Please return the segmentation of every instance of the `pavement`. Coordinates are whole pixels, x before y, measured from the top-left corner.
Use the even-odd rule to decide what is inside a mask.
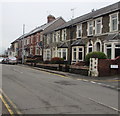
[[[106,87],[113,89],[115,89],[119,91],[120,89],[120,75],[109,76],[103,77],[94,77],[86,76],[78,74],[76,74],[65,72],[52,70],[40,68],[26,65],[18,64],[21,66],[30,67],[37,70],[44,71],[52,73],[61,75],[65,76],[69,78],[72,78],[78,80],[89,82],[91,83],[100,85]]]
[[[80,78],[77,78],[69,77],[55,73],[49,72],[47,71],[37,70],[32,67],[25,66],[19,65],[2,65],[2,93],[9,102],[6,102],[12,107],[13,107],[16,113],[27,114],[118,114],[119,111],[120,113],[118,102],[118,93],[119,92],[114,89],[112,89],[87,81],[80,80]]]

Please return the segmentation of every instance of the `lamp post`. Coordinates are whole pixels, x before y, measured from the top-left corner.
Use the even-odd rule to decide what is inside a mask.
[[[25,24],[23,24],[23,32],[22,45],[22,64],[24,64],[24,40],[25,28]]]

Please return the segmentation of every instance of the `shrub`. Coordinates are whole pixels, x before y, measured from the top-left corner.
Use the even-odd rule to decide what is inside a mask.
[[[108,57],[102,52],[91,52],[87,54],[85,58],[86,63],[89,64],[90,58],[95,58],[102,59],[106,59]]]
[[[64,58],[55,57],[51,59],[51,63],[54,64],[63,64],[64,62]]]

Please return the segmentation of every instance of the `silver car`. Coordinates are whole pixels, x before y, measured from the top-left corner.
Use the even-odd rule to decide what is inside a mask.
[[[17,64],[17,58],[15,57],[8,57],[8,63],[11,64]]]

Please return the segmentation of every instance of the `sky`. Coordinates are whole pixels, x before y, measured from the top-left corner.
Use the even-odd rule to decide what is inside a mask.
[[[39,26],[46,23],[47,21],[47,16],[50,14],[54,15],[56,17],[63,17],[63,19],[67,21],[71,20],[73,13],[70,9],[74,9],[74,18],[85,14],[91,12],[92,8],[96,10],[114,3],[118,2],[120,0],[33,0],[1,0],[0,5],[0,54],[9,47],[10,47],[11,42],[12,42],[20,36],[22,35],[23,31],[23,24],[25,24],[25,34],[38,26]]]

